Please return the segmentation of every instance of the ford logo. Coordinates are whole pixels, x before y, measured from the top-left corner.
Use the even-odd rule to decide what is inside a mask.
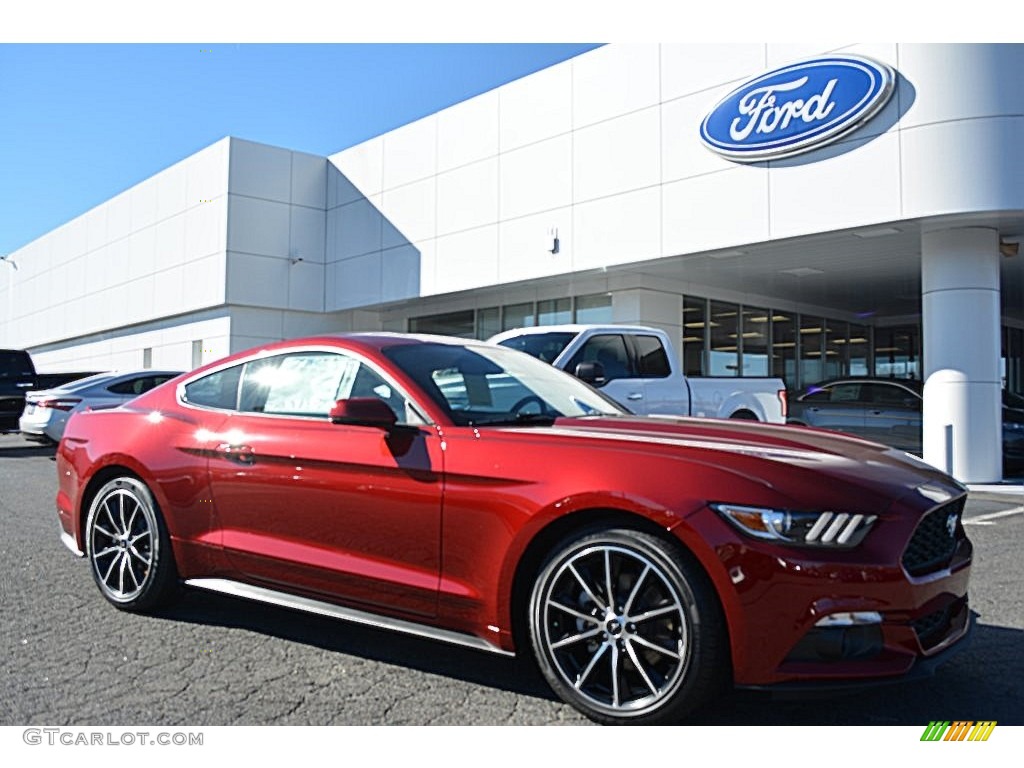
[[[773,70],[747,82],[726,96],[704,119],[700,128],[701,139],[708,149],[731,160],[750,162],[795,155],[827,144],[854,130],[875,115],[886,103],[894,90],[895,73],[889,66],[864,57],[849,55],[829,55],[806,60]]]

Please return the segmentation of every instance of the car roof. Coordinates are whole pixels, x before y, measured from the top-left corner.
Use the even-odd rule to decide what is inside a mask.
[[[852,376],[838,378],[820,382],[806,386],[803,391],[808,392],[822,389],[826,387],[844,383],[863,383],[897,385],[910,390],[920,395],[923,388],[922,381],[915,379],[904,379],[869,377],[862,377]]]

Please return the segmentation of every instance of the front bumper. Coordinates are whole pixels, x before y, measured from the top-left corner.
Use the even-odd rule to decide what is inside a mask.
[[[882,516],[864,542],[852,550],[828,550],[782,546],[754,540],[740,534],[710,510],[690,519],[713,549],[717,574],[713,574],[727,619],[733,658],[734,684],[747,688],[838,688],[905,679],[959,649],[970,631],[971,617],[967,595],[973,549],[958,520],[951,541],[951,554],[940,564],[917,571],[904,556],[920,525],[934,510],[898,508]],[[866,623],[844,628],[832,626],[829,619],[847,615],[872,616]],[[939,523],[948,518],[943,504]]]

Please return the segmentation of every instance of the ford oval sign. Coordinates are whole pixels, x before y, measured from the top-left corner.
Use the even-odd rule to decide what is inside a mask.
[[[875,115],[886,103],[894,90],[895,73],[889,66],[864,57],[849,55],[828,55],[803,61],[773,70],[745,83],[725,97],[703,120],[700,130],[702,142],[711,150],[731,160],[750,162],[790,156],[811,150],[833,141],[855,129]]]

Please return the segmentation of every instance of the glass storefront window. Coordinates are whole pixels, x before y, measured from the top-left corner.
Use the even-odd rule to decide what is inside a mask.
[[[820,382],[824,379],[824,369],[822,360],[824,329],[824,323],[823,318],[800,315],[800,386],[803,387]]]
[[[465,338],[475,338],[474,310],[466,310],[458,312],[446,313],[416,318],[410,318],[408,324],[409,331],[413,333],[419,333],[455,336]]]
[[[539,301],[537,305],[537,311],[538,325],[555,325],[572,323],[572,300],[568,297],[558,299]]]
[[[612,298],[610,294],[604,293],[576,297],[575,322],[582,324],[602,324],[611,323],[613,318],[612,309]]]
[[[485,340],[495,335],[501,331],[500,316],[500,307],[490,307],[477,310],[476,319],[476,335],[478,339]]]
[[[706,299],[686,296],[683,302],[683,356],[684,374],[688,376],[699,376],[703,374],[703,364],[705,347],[706,331],[707,303]]]
[[[919,328],[914,324],[904,326],[895,326],[875,329],[875,376],[885,378],[919,379],[921,375],[919,353]]]
[[[708,355],[707,376],[739,376],[739,347],[738,343],[739,325],[739,306],[731,303],[710,301],[710,347]]]
[[[822,359],[823,371],[823,376],[825,380],[838,378],[845,375],[848,368],[848,358],[847,358],[849,331],[848,323],[825,319],[824,332],[824,355]]]
[[[771,316],[768,310],[748,307],[744,307],[742,311],[741,336],[742,340],[742,376],[767,376],[769,368],[768,348]]]
[[[796,358],[797,323],[794,315],[781,312],[772,312],[772,356],[771,375],[783,379],[788,389],[795,389],[798,385]]]
[[[849,336],[847,342],[847,353],[848,367],[845,375],[856,376],[870,376],[869,364],[870,346],[870,330],[868,326],[850,323],[849,328]]]
[[[532,302],[504,306],[502,316],[502,330],[509,330],[518,328],[531,327],[536,325],[534,312],[534,306]]]

